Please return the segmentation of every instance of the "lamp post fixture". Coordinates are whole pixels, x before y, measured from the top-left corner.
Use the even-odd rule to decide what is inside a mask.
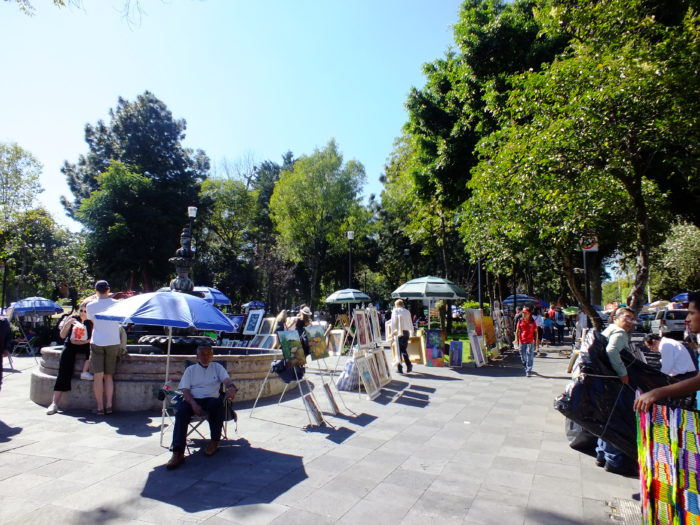
[[[350,230],[347,231],[348,247],[348,288],[352,288],[352,242],[354,238],[354,231]]]
[[[197,214],[197,207],[191,206],[187,208],[187,214],[189,218],[189,227],[185,227],[182,232],[180,238],[180,248],[175,252],[175,256],[168,260],[175,265],[177,276],[170,283],[170,287],[171,291],[190,292],[194,289],[194,283],[189,277],[189,273],[194,263],[194,251],[192,248],[192,233],[193,221]]]
[[[408,281],[409,271],[409,261],[410,251],[408,248],[404,248],[403,253],[405,259],[406,265],[406,272],[405,277],[406,281]]]

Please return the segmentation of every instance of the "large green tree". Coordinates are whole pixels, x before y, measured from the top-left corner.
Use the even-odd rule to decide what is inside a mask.
[[[0,143],[0,221],[7,221],[16,213],[30,208],[38,194],[43,191],[39,179],[42,167],[38,160],[30,153],[15,143]]]
[[[86,126],[85,136],[89,151],[74,164],[65,163],[63,170],[74,199],[61,198],[68,214],[88,226],[91,246],[101,245],[103,241],[94,237],[114,226],[106,215],[95,210],[95,202],[109,201],[108,192],[116,190],[124,201],[124,208],[135,214],[122,216],[114,220],[123,225],[118,231],[139,231],[138,246],[126,246],[135,242],[126,235],[114,234],[111,249],[119,253],[131,253],[133,258],[121,259],[118,266],[103,252],[94,260],[96,271],[109,278],[112,271],[116,272],[114,279],[129,278],[119,284],[131,286],[141,285],[148,290],[153,288],[154,282],[165,282],[172,271],[166,261],[177,246],[180,232],[186,221],[186,206],[198,204],[200,184],[208,176],[209,160],[201,150],[194,151],[183,146],[186,124],[184,120],[175,120],[166,105],[149,92],[145,92],[132,102],[120,98],[116,108],[110,111],[110,121]],[[100,174],[107,173],[116,160],[129,169],[129,177],[122,168],[108,177],[109,189],[100,186]],[[136,208],[135,203],[148,208],[149,223],[145,226],[135,224],[143,215]],[[81,209],[82,203],[98,190],[103,192],[86,210]],[[137,188],[131,195],[128,184],[137,180],[131,175],[139,175]],[[98,217],[105,221],[101,226],[96,221]]]
[[[364,168],[357,160],[344,163],[335,141],[331,140],[323,149],[315,150],[313,154],[299,158],[291,171],[282,171],[270,199],[270,215],[280,240],[281,249],[289,260],[303,264],[308,271],[309,287],[309,303],[316,299],[322,261],[334,250],[345,250],[346,243],[345,232],[351,228],[361,237],[364,225],[366,217],[359,201],[361,188],[365,180]]]

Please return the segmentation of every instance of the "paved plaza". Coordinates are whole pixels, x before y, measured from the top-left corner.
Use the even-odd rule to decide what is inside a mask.
[[[415,366],[413,374],[395,377],[374,401],[344,392],[341,416],[327,418],[335,428],[303,428],[308,422],[299,397],[294,392],[278,406],[276,397],[250,415],[252,403],[240,403],[238,433],[229,425],[229,439],[215,456],[207,457],[194,446],[181,469],[167,472],[164,465],[171,454],[159,445],[159,413],[119,413],[100,417],[83,410],[47,416],[44,408],[29,401],[29,381],[35,358],[15,358],[16,373],[8,372],[0,400],[0,522],[4,524],[63,523],[94,523],[319,524],[327,523],[376,524],[577,524],[610,523],[616,503],[634,509],[639,490],[638,480],[608,473],[594,465],[594,458],[570,449],[564,436],[564,418],[552,408],[552,401],[567,385],[566,359],[553,352],[536,360],[534,377],[526,378],[514,356],[489,367],[456,369]],[[327,406],[319,375],[310,373],[321,409]]]

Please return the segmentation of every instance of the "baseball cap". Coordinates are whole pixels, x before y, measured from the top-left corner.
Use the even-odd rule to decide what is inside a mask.
[[[104,292],[110,289],[110,287],[109,283],[105,280],[100,280],[95,283],[95,290],[99,292]]]
[[[524,307],[523,310],[523,312],[530,312],[530,308],[528,307]]]

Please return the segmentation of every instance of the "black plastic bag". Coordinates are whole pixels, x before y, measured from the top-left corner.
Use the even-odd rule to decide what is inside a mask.
[[[621,351],[621,357],[626,367],[630,381],[628,385],[623,385],[611,365],[606,351],[607,339],[597,331],[591,330],[587,334],[581,348],[581,374],[571,381],[562,395],[555,399],[554,407],[569,419],[594,435],[610,443],[634,460],[637,456],[636,422],[633,406],[636,390],[648,391],[677,381],[653,368],[637,358],[627,350]]]

